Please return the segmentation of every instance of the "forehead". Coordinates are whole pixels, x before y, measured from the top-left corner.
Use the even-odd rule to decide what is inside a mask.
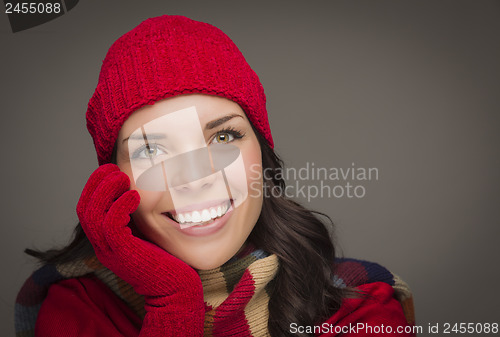
[[[247,119],[245,113],[238,104],[228,99],[216,96],[197,94],[185,95],[168,98],[157,102],[153,105],[148,105],[141,108],[132,113],[122,126],[118,136],[118,140],[126,138],[136,130],[145,124],[166,115],[174,113],[180,117],[185,110],[186,116],[192,112],[194,108],[197,113],[201,126],[215,119],[220,118],[230,113],[241,115],[246,122]]]

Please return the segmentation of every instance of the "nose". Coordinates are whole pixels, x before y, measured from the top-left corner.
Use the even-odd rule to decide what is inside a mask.
[[[190,191],[209,188],[217,178],[209,156],[208,150],[206,147],[187,152],[170,159],[166,162],[167,170],[167,178],[169,187],[179,191]]]

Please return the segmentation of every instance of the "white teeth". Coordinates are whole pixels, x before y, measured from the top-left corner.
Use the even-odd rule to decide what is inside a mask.
[[[211,219],[211,217],[210,212],[206,209],[205,208],[202,212],[201,216],[202,220],[203,221],[207,221]]]
[[[201,222],[201,217],[199,212],[198,211],[194,211],[192,214],[192,222]]]
[[[197,223],[201,223],[209,221],[216,218],[220,217],[226,213],[230,206],[230,201],[228,201],[223,204],[216,207],[212,207],[205,209],[194,211],[192,212],[178,213],[172,216],[179,224],[190,223],[194,224]]]

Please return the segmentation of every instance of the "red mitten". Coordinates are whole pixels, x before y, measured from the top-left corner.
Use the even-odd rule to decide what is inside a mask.
[[[137,208],[141,199],[137,191],[130,189],[130,181],[127,175],[119,170],[118,166],[110,163],[99,167],[90,177],[83,191],[77,206],[77,213],[82,226],[95,251],[97,257],[101,263],[125,281],[132,285],[135,291],[145,297],[146,314],[141,331],[140,336],[202,336],[205,310],[201,280],[195,270],[182,261],[155,245],[135,237],[129,227],[130,216]]]

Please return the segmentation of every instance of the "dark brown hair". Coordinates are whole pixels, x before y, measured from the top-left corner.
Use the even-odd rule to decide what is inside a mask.
[[[332,225],[331,219],[322,213],[311,211],[285,196],[274,193],[267,193],[264,198],[261,214],[254,229],[248,239],[257,247],[276,255],[279,259],[280,265],[276,276],[267,289],[270,295],[268,328],[272,336],[290,336],[290,323],[296,323],[302,326],[319,325],[339,309],[343,295],[343,291],[333,285],[333,268],[335,256],[335,249],[327,225],[320,220],[317,214],[328,220],[328,225]],[[68,262],[94,255],[93,249],[80,224],[75,228],[73,241],[63,249],[54,249],[43,252],[27,249],[26,253],[39,259],[43,262],[56,264]],[[261,147],[263,169],[277,174],[264,174],[264,189],[278,189],[285,190],[285,181],[276,173],[283,169],[283,162],[269,146],[264,138],[254,129]],[[116,145],[111,161],[116,163]],[[310,336],[298,333],[293,336]]]

